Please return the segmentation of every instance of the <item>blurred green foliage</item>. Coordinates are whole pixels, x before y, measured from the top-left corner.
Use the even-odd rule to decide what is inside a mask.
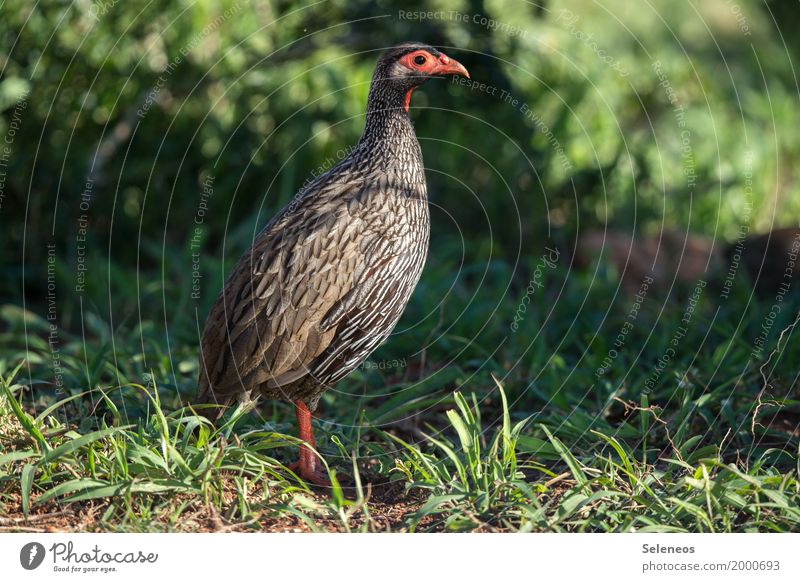
[[[752,231],[798,222],[800,199],[797,195],[800,113],[791,55],[797,56],[797,44],[775,24],[773,11],[791,25],[787,3],[719,0],[698,3],[662,1],[641,5],[615,0],[601,4],[578,1],[526,3],[517,0],[403,1],[332,0],[308,4],[273,0],[28,2],[8,0],[0,20],[0,135],[10,139],[0,208],[5,238],[2,292],[13,300],[23,293],[32,302],[45,296],[48,244],[55,245],[61,324],[74,327],[80,321],[78,297],[102,311],[129,315],[134,308],[165,319],[197,309],[201,322],[227,271],[261,226],[309,177],[336,160],[360,135],[370,75],[379,51],[395,42],[416,39],[441,47],[464,63],[481,89],[438,80],[415,93],[413,114],[428,168],[434,218],[432,263],[497,261],[515,265],[521,255],[537,255],[548,238],[569,245],[578,229],[601,224],[647,231],[666,224],[731,239],[745,223]],[[202,302],[191,305],[193,251],[203,253]],[[81,260],[86,267],[85,292],[73,293]],[[753,180],[752,211],[744,205],[746,180]],[[213,184],[213,195],[203,201],[203,184]]]

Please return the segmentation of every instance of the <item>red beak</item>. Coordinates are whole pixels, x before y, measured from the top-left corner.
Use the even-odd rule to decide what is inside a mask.
[[[459,75],[469,79],[470,76],[467,70],[462,64],[442,53],[439,54],[439,63],[430,71],[434,75]]]

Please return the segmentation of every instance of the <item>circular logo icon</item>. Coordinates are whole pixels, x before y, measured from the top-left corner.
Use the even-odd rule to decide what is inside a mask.
[[[23,546],[20,552],[20,562],[23,568],[27,570],[33,570],[40,566],[45,557],[45,549],[43,545],[37,542],[30,542]]]

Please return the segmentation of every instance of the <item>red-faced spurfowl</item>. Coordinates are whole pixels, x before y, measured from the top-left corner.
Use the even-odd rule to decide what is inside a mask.
[[[429,212],[422,154],[408,112],[412,91],[433,76],[450,75],[470,76],[461,64],[432,47],[418,43],[407,43],[387,50],[378,61],[368,94],[365,129],[356,147],[340,163],[305,186],[258,234],[251,248],[239,260],[211,310],[202,335],[198,403],[220,405],[205,414],[217,418],[233,401],[264,397],[294,402],[301,437],[310,447],[301,446],[299,462],[292,467],[301,478],[316,485],[328,483],[315,452],[310,418],[323,392],[356,368],[387,338],[400,317],[421,274],[427,252],[429,236]]]

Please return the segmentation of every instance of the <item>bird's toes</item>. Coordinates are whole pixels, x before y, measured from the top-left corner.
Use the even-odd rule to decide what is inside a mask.
[[[317,467],[311,467],[299,460],[287,466],[287,469],[293,473],[302,480],[308,484],[311,484],[317,486],[330,488],[332,486],[329,477],[324,471]]]

